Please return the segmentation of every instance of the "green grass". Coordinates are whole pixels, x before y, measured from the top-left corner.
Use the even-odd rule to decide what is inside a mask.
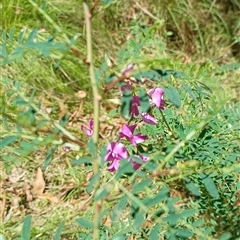
[[[127,39],[139,39],[141,29],[151,28],[152,36],[156,37],[155,41],[150,38],[145,42],[150,45],[140,54],[139,60],[143,66],[151,66],[162,69],[172,69],[184,72],[190,77],[189,81],[194,82],[198,81],[211,88],[213,105],[232,101],[239,102],[240,98],[240,87],[239,69],[222,71],[219,66],[239,61],[239,55],[234,52],[232,46],[236,45],[233,38],[239,34],[238,14],[240,5],[237,0],[227,6],[224,1],[204,1],[170,0],[156,5],[156,1],[139,1],[137,6],[134,1],[116,1],[108,8],[102,2],[97,6],[93,20],[93,47],[94,59],[96,68],[100,66],[108,53],[120,66],[115,67],[113,71],[120,71],[126,62],[118,60],[117,54],[120,48],[132,49]],[[35,28],[40,30],[39,39],[47,39],[49,35],[54,36],[56,42],[66,43],[74,36],[79,35],[75,46],[81,53],[80,57],[70,51],[65,52],[54,51],[50,58],[45,58],[37,55],[35,51],[29,51],[24,57],[20,63],[15,61],[8,65],[2,67],[1,72],[2,76],[22,82],[21,93],[26,93],[29,98],[33,89],[36,89],[36,97],[42,104],[43,111],[52,110],[51,118],[58,122],[60,118],[63,104],[67,105],[69,114],[78,113],[67,129],[85,143],[87,139],[81,131],[80,126],[92,117],[92,94],[89,79],[88,67],[84,62],[86,55],[86,44],[82,1],[73,0],[69,1],[45,1],[5,0],[2,6],[2,19],[1,28],[9,33],[11,29],[15,26],[14,43],[7,46],[10,53],[17,44],[17,37],[22,28],[26,26],[26,36]],[[84,231],[73,219],[86,215],[93,217],[91,212],[93,208],[90,194],[86,192],[86,187],[91,176],[91,167],[82,168],[70,165],[70,160],[77,158],[75,153],[65,154],[59,146],[50,164],[44,173],[45,180],[47,187],[46,191],[61,199],[57,204],[45,199],[26,200],[26,186],[31,188],[36,174],[37,167],[41,166],[50,150],[46,138],[42,148],[30,151],[23,156],[15,154],[15,158],[1,166],[1,178],[5,191],[1,193],[1,202],[6,198],[6,204],[3,214],[4,218],[0,231],[9,240],[20,236],[23,219],[28,214],[33,215],[32,230],[32,235],[39,239],[51,239],[61,221],[65,221],[62,239],[77,239],[79,232]],[[18,109],[13,107],[7,108],[8,114],[7,119],[10,133],[15,131],[14,127],[19,118],[19,112],[27,110],[24,106]],[[101,90],[103,100],[103,123],[108,124],[107,112],[108,98],[115,93],[106,94]],[[11,155],[12,151],[19,147],[18,141],[2,150],[3,156]],[[87,97],[82,100],[82,106],[74,94],[80,90],[87,92]],[[25,124],[24,129],[31,135],[36,126]],[[82,156],[87,154],[86,143],[76,155]],[[116,201],[111,200],[103,205],[107,208],[115,205],[118,200],[116,195]],[[14,177],[14,170],[17,177],[24,173],[18,181],[9,182],[9,177]],[[10,107],[15,95],[11,96],[5,101]],[[52,67],[60,60],[61,66],[55,71]],[[9,85],[8,89],[1,86],[1,95],[13,86]],[[106,139],[101,139],[101,146],[107,143]],[[40,130],[39,135],[45,137],[45,132]],[[121,183],[126,187],[126,181],[121,178]],[[106,180],[112,176],[106,171]],[[237,139],[237,133],[229,138]],[[103,80],[101,89],[106,85]],[[114,131],[110,138],[116,136]],[[112,124],[118,126],[117,121]],[[108,135],[104,131],[103,136]],[[39,116],[37,121],[42,120]],[[5,129],[4,123],[1,128]]]

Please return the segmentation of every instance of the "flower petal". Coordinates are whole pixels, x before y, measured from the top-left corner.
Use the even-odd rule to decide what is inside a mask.
[[[130,112],[133,114],[131,115],[137,116],[139,115],[139,111],[138,108],[140,105],[140,98],[137,96],[133,96],[132,99],[131,103],[131,107]]]
[[[139,162],[138,162],[132,158],[130,158],[129,161],[132,162],[133,166],[133,169],[136,170],[141,167],[142,164]],[[148,161],[150,158],[148,156],[142,155],[136,155],[134,156],[140,159],[144,162]]]
[[[89,125],[88,127],[87,127],[83,125],[81,127],[82,131],[84,131],[84,132],[88,137],[92,137],[93,133],[93,125],[94,123],[92,118],[89,122],[88,126]]]
[[[141,166],[141,164],[136,162],[133,162],[133,168],[134,170],[138,170]]]
[[[130,72],[133,68],[134,67],[133,63],[129,63],[131,64],[128,64],[127,68],[122,71],[122,73],[126,75],[126,74],[130,73]]]
[[[153,115],[151,114],[146,113],[142,113],[141,115],[142,119],[144,122],[152,125],[156,125],[157,123],[157,122]]]
[[[128,154],[126,147],[121,143],[116,143],[114,150],[114,152],[116,152],[118,156],[119,160],[122,159],[127,159],[129,155]]]
[[[152,101],[156,106],[157,107],[161,109],[164,109],[164,99],[163,101],[164,90],[161,88],[157,87],[157,88],[150,89],[147,93],[151,96],[152,100]]]
[[[135,130],[136,126],[137,125],[130,126],[126,124],[123,124],[122,129],[122,131],[120,133],[120,138],[126,137],[130,139],[131,138],[132,138],[134,130]]]
[[[131,141],[134,146],[135,146],[140,143],[144,142],[147,138],[147,136],[145,136],[140,133],[138,133],[138,134],[132,137]]]
[[[117,170],[118,170],[119,166],[120,165],[118,160],[113,160],[111,164],[108,166],[108,170],[111,172],[113,172]]]

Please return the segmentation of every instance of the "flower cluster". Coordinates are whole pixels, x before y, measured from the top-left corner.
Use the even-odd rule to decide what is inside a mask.
[[[129,157],[129,154],[126,148],[122,143],[118,142],[112,142],[114,143],[109,143],[107,147],[107,155],[105,156],[105,160],[111,162],[109,166],[108,167],[109,171],[115,171],[118,169],[119,165],[119,161],[123,159],[127,159],[133,163],[133,167],[136,171],[141,165]],[[129,141],[135,146],[140,143],[144,142],[147,137],[143,135],[140,133],[134,134],[135,129],[137,125],[130,126],[126,124],[125,123],[122,127],[119,138],[121,138],[119,139],[125,138]],[[139,155],[139,159],[144,159],[144,161],[148,161],[143,156]]]
[[[158,124],[157,123],[157,122],[153,115],[149,113],[142,113],[140,114],[139,111],[140,104],[140,100],[139,96],[133,96],[132,99],[131,104],[130,113],[135,117],[139,116],[139,113],[141,116],[142,120],[146,123],[154,125]],[[164,98],[163,100],[164,90],[161,88],[158,87],[156,88],[151,89],[147,92],[150,98],[150,103],[160,109],[164,110]],[[123,89],[125,90],[124,87]]]
[[[107,152],[105,157],[105,161],[109,162],[108,169],[111,172],[115,171],[119,168],[121,160],[125,159],[132,163],[133,170],[137,170],[142,165],[141,162],[143,163],[148,161],[150,157],[140,154],[135,154],[131,157],[128,152],[127,148],[119,141],[124,139],[130,142],[133,146],[137,146],[139,144],[143,143],[148,137],[139,133],[134,133],[136,129],[137,125],[135,124],[133,125],[123,124],[121,131],[119,135],[119,140],[116,142],[112,142],[108,144],[107,148]],[[140,113],[139,109],[140,105],[140,97],[133,94],[131,102],[130,111],[132,117],[136,117],[140,116],[143,122],[149,124],[156,125],[157,121],[154,116],[150,113],[145,113],[147,112]],[[163,98],[164,92],[163,88],[156,87],[151,89],[147,92],[151,106],[157,107],[159,109],[163,110],[166,108],[164,107],[165,103]],[[82,129],[88,137],[92,137],[93,133],[93,120],[90,121],[88,126],[82,126]],[[123,92],[127,90],[130,91],[132,90],[131,82],[127,82],[126,84],[121,87],[121,91]],[[127,69],[122,74],[128,74],[132,69],[134,65],[130,64]],[[137,157],[138,161],[135,161]]]

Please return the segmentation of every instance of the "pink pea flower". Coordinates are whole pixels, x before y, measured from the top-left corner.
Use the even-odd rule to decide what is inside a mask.
[[[137,96],[133,96],[132,98],[130,111],[134,116],[138,116],[139,115],[139,111],[138,108],[140,105],[140,98]]]
[[[163,99],[164,91],[162,88],[157,87],[157,88],[150,89],[147,93],[149,94],[151,98],[151,102],[155,104],[157,108],[164,110],[165,109],[164,105],[165,103]]]
[[[128,124],[123,124],[122,129],[122,131],[120,133],[120,138],[124,138],[124,137],[128,140],[135,146],[140,143],[144,142],[146,140],[147,136],[145,136],[140,133],[139,133],[135,135],[133,135],[133,133],[136,127],[136,125],[130,126],[126,125]]]
[[[126,74],[130,73],[131,69],[132,70],[134,66],[135,65],[131,63],[129,64],[128,64],[127,68],[122,71],[123,74],[128,75]]]
[[[148,113],[142,113],[141,115],[142,119],[144,122],[152,125],[156,125],[157,123],[157,122],[153,115]]]
[[[133,169],[136,170],[140,167],[141,167],[142,164],[138,162],[134,161],[134,159],[130,158],[130,160],[133,164]],[[140,158],[141,159],[143,163],[148,161],[150,158],[148,156],[142,155],[136,155],[138,156],[134,156]]]
[[[85,133],[88,137],[92,137],[93,133],[93,125],[94,123],[92,119],[89,121],[89,125],[87,126],[82,125],[81,127],[82,131],[86,132]]]
[[[119,167],[119,161],[122,159],[127,159],[129,155],[126,148],[125,147],[122,143],[114,142],[110,143],[109,143],[107,147],[107,153],[105,157],[105,161],[111,161],[111,163],[108,167],[108,170],[112,172],[117,170]]]

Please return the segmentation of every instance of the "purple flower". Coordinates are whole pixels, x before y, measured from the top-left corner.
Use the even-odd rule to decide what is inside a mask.
[[[109,171],[114,172],[112,171],[116,171],[119,167],[119,161],[122,159],[127,159],[129,155],[128,154],[127,150],[123,144],[121,143],[115,142],[111,142],[113,143],[109,143],[107,147],[107,153],[105,157],[105,161],[112,161],[112,162],[108,167]]]
[[[120,163],[119,165],[119,160],[115,159],[111,161],[113,162],[112,163],[108,165],[108,169],[110,172],[114,172],[114,171],[118,170]]]
[[[140,105],[140,98],[137,96],[133,96],[132,98],[130,111],[134,116],[138,116],[139,115],[139,111],[138,108]]]
[[[127,68],[122,71],[123,74],[127,75],[129,73],[131,73],[129,72],[133,69],[134,65],[131,63],[129,64],[128,64]]]
[[[156,125],[157,123],[157,122],[153,115],[148,113],[142,113],[141,115],[142,119],[144,122],[152,125]]]
[[[94,123],[92,119],[89,121],[89,126],[88,127],[83,125],[81,126],[82,132],[83,130],[88,137],[92,137],[93,133],[93,125]]]
[[[131,91],[132,90],[132,86],[130,81],[126,81],[128,82],[125,82],[125,84],[121,86],[121,90],[122,92],[127,91]]]
[[[164,99],[163,101],[164,90],[161,88],[157,88],[159,87],[151,89],[147,92],[149,94],[151,98],[151,102],[155,104],[157,108],[164,110]]]
[[[137,163],[134,159],[130,158],[130,160],[133,164],[133,169],[136,170],[140,167],[141,167],[142,164],[138,162]],[[137,157],[143,161],[141,162],[147,162],[150,158],[148,156],[142,155],[138,155],[134,156]]]
[[[128,124],[123,124],[122,129],[122,131],[120,133],[120,138],[122,138],[126,137],[126,139],[127,139],[135,146],[140,143],[144,142],[146,140],[147,136],[145,136],[140,133],[139,133],[135,135],[133,135],[133,133],[136,127],[136,125],[130,126],[126,125]]]

